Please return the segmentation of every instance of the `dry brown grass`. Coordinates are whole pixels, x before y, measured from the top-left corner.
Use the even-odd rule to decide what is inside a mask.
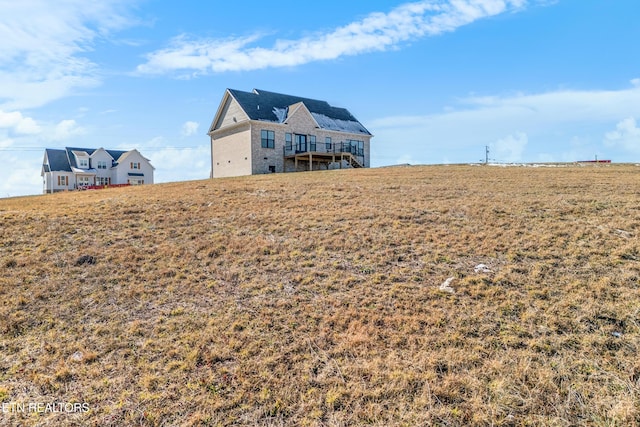
[[[84,413],[0,413],[0,425],[123,425],[402,426],[425,425],[640,425],[640,241],[640,167],[614,165],[606,167],[506,168],[460,166],[415,167],[289,174],[170,184],[0,200],[0,401],[9,404],[29,402],[87,402],[91,409]],[[451,276],[453,294],[438,289]],[[491,272],[473,271],[482,262]]]

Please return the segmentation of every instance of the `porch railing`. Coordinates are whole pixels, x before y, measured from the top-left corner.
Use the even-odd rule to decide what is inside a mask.
[[[94,185],[77,185],[77,189],[80,190],[96,190],[110,188],[126,187],[132,185],[128,183],[124,183],[126,184],[116,184]]]
[[[336,143],[321,143],[315,142],[315,143],[307,141],[306,143],[298,143],[284,146],[284,156],[291,156],[297,154],[311,153],[334,154],[338,155],[342,153],[349,153],[356,157],[364,158],[364,147],[359,147],[357,143],[344,142]]]

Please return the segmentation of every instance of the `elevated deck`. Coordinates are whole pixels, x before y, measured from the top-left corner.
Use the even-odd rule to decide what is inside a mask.
[[[319,166],[323,164],[327,165],[327,170],[329,164],[338,163],[340,169],[344,165],[353,168],[361,168],[365,167],[364,160],[364,148],[354,143],[346,142],[332,144],[328,143],[305,143],[284,147],[283,156],[285,160],[293,160],[295,169],[297,171],[299,162],[308,163],[307,170],[312,171],[314,162]]]
[[[314,162],[321,164],[329,164],[338,162],[340,169],[345,162],[353,168],[361,168],[365,166],[352,154],[348,152],[331,153],[315,151],[310,151],[306,152],[302,152],[283,156],[286,159],[294,159],[296,171],[298,168],[299,161],[308,163],[308,170],[312,171]]]

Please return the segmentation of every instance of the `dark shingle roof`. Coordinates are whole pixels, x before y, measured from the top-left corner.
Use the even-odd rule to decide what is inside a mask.
[[[247,114],[251,120],[256,120],[276,122],[282,122],[282,116],[276,113],[277,110],[284,111],[291,105],[302,101],[319,123],[320,127],[335,130],[349,131],[357,133],[370,134],[348,110],[344,108],[334,107],[325,101],[318,100],[296,96],[282,94],[256,89],[252,92],[248,92],[231,89],[227,89],[236,100]]]
[[[78,167],[75,163],[75,157],[72,152],[75,151],[82,151],[86,152],[90,156],[98,149],[92,148],[85,148],[69,147],[65,147],[68,154],[68,158],[70,163],[72,167]],[[113,159],[113,165],[116,165],[118,159],[127,151],[116,150],[112,150],[104,149]]]
[[[97,149],[93,148],[87,148],[67,147],[64,149],[45,149],[49,163],[49,168],[45,165],[45,172],[54,171],[63,171],[70,172],[72,171],[71,167],[77,168],[75,157],[72,151],[82,151],[91,156]],[[128,151],[116,150],[105,150],[113,159],[113,166],[117,165],[117,160]]]
[[[71,170],[68,157],[67,156],[66,150],[60,149],[46,149],[46,157],[48,158],[50,170],[53,171],[64,171],[71,172]]]
[[[121,156],[127,152],[128,151],[114,150],[105,150],[114,160],[114,162],[118,162],[117,161]]]

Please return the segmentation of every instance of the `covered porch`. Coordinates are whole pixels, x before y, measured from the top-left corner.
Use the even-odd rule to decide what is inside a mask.
[[[72,167],[72,171],[74,175],[75,181],[75,189],[82,189],[89,186],[95,185],[95,180],[97,172],[95,169],[83,169]]]

